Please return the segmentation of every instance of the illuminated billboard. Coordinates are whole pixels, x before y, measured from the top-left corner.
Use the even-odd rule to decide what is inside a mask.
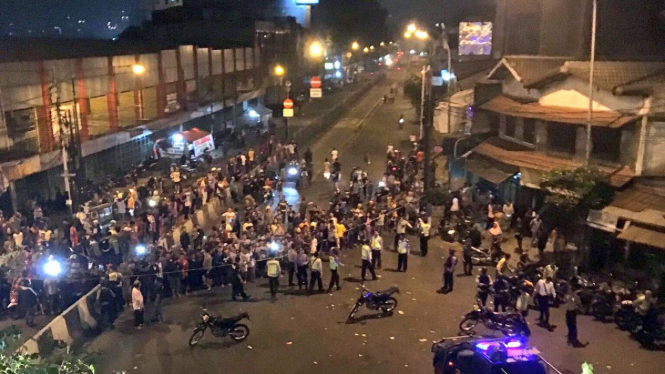
[[[315,5],[319,4],[319,0],[296,0],[296,5]]]
[[[459,55],[490,55],[492,48],[492,22],[461,22],[459,25]]]

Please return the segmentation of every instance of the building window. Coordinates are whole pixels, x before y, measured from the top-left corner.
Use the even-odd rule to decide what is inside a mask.
[[[559,152],[569,154],[574,154],[575,152],[577,127],[566,124],[551,123],[547,126],[548,149],[555,152]]]
[[[527,143],[534,144],[536,140],[535,131],[535,120],[533,119],[524,119],[523,122],[523,138],[522,140]]]
[[[599,128],[595,127],[592,131],[592,157],[600,160],[612,162],[617,162],[620,160],[621,150],[621,130],[615,129]]]
[[[505,136],[514,138],[515,137],[516,129],[515,118],[513,117],[508,117],[507,115],[506,119],[505,134]]]

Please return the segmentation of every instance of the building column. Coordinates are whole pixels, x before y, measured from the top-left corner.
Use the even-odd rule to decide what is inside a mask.
[[[211,48],[207,48],[208,54],[208,90],[213,96],[213,97],[210,99],[214,101],[214,84],[213,65],[213,49]]]
[[[157,53],[158,65],[158,77],[157,94],[157,98],[158,118],[164,118],[166,114],[165,112],[166,104],[166,96],[165,83],[162,54],[161,50]]]
[[[117,132],[119,129],[118,106],[118,102],[117,89],[114,70],[113,63],[113,57],[109,56],[107,59],[108,71],[108,86],[107,101],[109,124],[111,132]]]
[[[186,88],[184,78],[184,71],[182,67],[182,60],[181,56],[180,47],[175,48],[176,53],[177,73],[176,91],[177,93],[177,98],[179,103],[182,110],[186,110],[186,102],[187,104],[186,95]]]
[[[42,105],[39,112],[38,121],[38,128],[40,147],[41,152],[49,152],[53,150],[55,140],[53,132],[53,126],[50,107],[51,107],[51,101],[50,94],[51,88],[49,83],[50,79],[48,74],[46,71],[43,61],[39,61],[38,65],[41,89]]]
[[[586,159],[586,127],[582,126],[577,126],[576,129],[575,153],[575,158],[582,159]],[[591,144],[591,158],[593,158],[593,141]]]
[[[134,88],[133,92],[134,100],[134,107],[135,119],[138,124],[143,118],[143,107],[141,78],[139,74],[134,74]],[[136,53],[135,58],[135,64],[140,64],[140,55]]]
[[[548,150],[548,140],[547,123],[543,121],[537,120],[535,124],[535,134],[536,140],[534,145],[536,151],[544,152]]]
[[[199,100],[200,80],[199,76],[198,53],[198,48],[197,46],[193,46],[193,55],[194,73],[195,77],[194,78],[195,84],[196,86],[193,95],[193,99],[197,104],[198,105]]]
[[[85,141],[88,140],[90,135],[89,130],[89,122],[88,113],[89,111],[87,97],[87,93],[85,81],[85,76],[83,66],[83,60],[80,58],[76,60],[75,64],[77,79],[77,92],[80,122],[81,127],[80,132],[81,141]]]

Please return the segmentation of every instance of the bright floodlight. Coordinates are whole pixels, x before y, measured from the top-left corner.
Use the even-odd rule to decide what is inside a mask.
[[[412,33],[407,31],[407,32],[404,33],[404,38],[408,39],[411,38],[412,34]]]
[[[341,78],[342,77],[342,73],[339,71],[338,70],[335,74],[335,75],[337,78]]]
[[[310,46],[309,50],[311,58],[312,57],[317,58],[322,56],[324,52],[323,47],[319,42],[313,42]]]
[[[279,76],[283,76],[285,72],[285,70],[281,65],[277,65],[274,69],[275,75]]]
[[[411,33],[412,33],[416,32],[417,28],[418,27],[414,24],[410,24],[409,26],[408,24],[407,31]]]
[[[292,176],[296,176],[298,173],[298,172],[297,168],[292,166],[293,167],[289,167],[287,173],[288,171],[288,175]]]
[[[156,201],[153,199],[149,199],[148,203],[150,207],[154,207],[153,208],[157,206],[157,201]]]
[[[137,245],[135,248],[135,253],[140,256],[146,254],[147,250],[147,248],[143,245]]]
[[[358,50],[359,48],[359,43],[357,42],[353,42],[351,47],[352,47],[353,50]]]
[[[43,268],[44,273],[47,275],[55,277],[61,274],[62,270],[62,266],[61,265],[57,260],[52,259],[45,263],[45,264]]]
[[[135,64],[132,66],[132,70],[134,74],[138,75],[142,75],[145,71],[146,70],[144,66],[140,64]]]
[[[277,242],[271,242],[269,246],[269,249],[272,251],[278,251],[279,249],[279,243]]]
[[[258,118],[259,116],[258,112],[257,111],[252,109],[251,111],[250,109],[248,113],[250,117],[254,118]]]
[[[177,143],[183,142],[184,141],[184,137],[181,133],[177,133],[172,135],[172,140]]]

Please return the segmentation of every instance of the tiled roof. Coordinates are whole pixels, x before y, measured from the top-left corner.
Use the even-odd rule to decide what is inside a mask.
[[[594,85],[605,90],[611,91],[619,87],[636,84],[665,84],[665,62],[620,61],[599,61],[595,63],[594,72]],[[588,81],[589,77],[589,61],[568,61],[563,68],[563,71],[577,78]]]
[[[582,125],[586,123],[588,112],[584,110],[573,109],[561,107],[544,106],[537,103],[528,103],[524,104],[505,96],[498,96],[481,105],[479,108],[516,117],[537,119],[577,125]],[[619,128],[637,119],[637,117],[624,115],[618,112],[610,111],[597,111],[593,113],[592,122],[592,126],[612,128]]]
[[[501,64],[505,65],[514,71],[517,76],[516,78],[521,82],[526,82],[535,80],[551,72],[551,71],[560,69],[566,61],[570,60],[570,58],[562,57],[532,56],[506,56],[501,62]]]
[[[653,187],[637,184],[624,191],[617,193],[611,205],[618,208],[629,210],[635,212],[641,212],[648,209],[661,211],[665,216],[665,188]]]
[[[472,152],[491,159],[513,166],[543,171],[547,171],[557,169],[573,169],[578,167],[585,166],[583,162],[579,160],[559,158],[551,156],[531,150],[516,150],[517,148],[511,149],[504,147],[505,143],[513,143],[511,142],[497,138],[491,138],[475,147]],[[626,166],[615,168],[601,166],[596,168],[608,175],[611,185],[615,187],[621,187],[628,183],[633,177],[634,173]]]

